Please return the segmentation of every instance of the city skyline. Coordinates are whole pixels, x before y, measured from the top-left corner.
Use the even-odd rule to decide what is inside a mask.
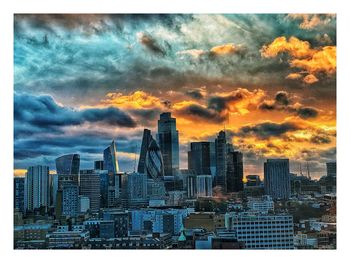
[[[335,86],[336,54],[335,15],[280,15],[35,15],[15,15],[15,121],[14,125],[15,147],[15,174],[22,174],[32,164],[48,165],[53,169],[55,158],[65,154],[78,153],[81,157],[81,169],[93,168],[93,161],[102,159],[103,151],[114,138],[117,145],[120,170],[133,171],[135,152],[138,156],[141,145],[143,129],[148,128],[155,135],[159,113],[170,111],[177,121],[180,145],[180,168],[187,168],[187,154],[191,142],[214,141],[219,131],[225,128],[228,135],[232,136],[235,149],[243,152],[245,167],[244,175],[253,174],[263,175],[263,164],[267,158],[289,158],[291,172],[299,173],[299,164],[305,165],[308,160],[312,178],[317,178],[326,174],[326,162],[336,160],[336,90]]]

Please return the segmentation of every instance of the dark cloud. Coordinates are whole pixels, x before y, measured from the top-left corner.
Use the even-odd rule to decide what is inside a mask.
[[[297,115],[303,119],[316,118],[318,115],[318,110],[316,108],[310,107],[303,107],[296,109],[296,111]]]
[[[221,115],[217,112],[213,110],[200,106],[200,105],[193,104],[184,107],[179,110],[176,111],[176,115],[182,115],[189,119],[194,118],[194,119],[198,118],[206,120],[208,122],[217,123],[221,123],[226,120],[226,116]]]
[[[316,144],[326,144],[331,143],[331,138],[325,135],[314,135],[310,138],[310,142]]]
[[[289,96],[288,98],[288,93],[284,91],[280,91],[276,93],[275,98],[276,103],[286,106],[290,103]]]
[[[65,126],[75,125],[79,125],[85,122],[100,122],[110,125],[129,128],[137,126],[135,122],[127,113],[113,107],[98,109],[99,108],[81,110],[79,111],[71,108],[58,105],[51,96],[42,95],[40,96],[35,96],[24,94],[15,94],[14,101],[15,138],[21,135],[28,135],[36,133],[61,133],[61,129]]]
[[[239,91],[238,91],[234,93],[234,94],[226,96],[214,96],[208,99],[208,107],[209,109],[213,109],[219,112],[220,112],[228,108],[230,103],[237,101],[238,101],[244,98],[244,95]]]
[[[238,133],[239,136],[255,136],[259,138],[260,139],[267,139],[271,137],[277,137],[282,135],[288,132],[293,131],[299,130],[300,128],[297,124],[289,122],[281,123],[281,124],[270,122],[265,122],[255,125],[245,126],[241,127]]]
[[[202,99],[203,97],[202,93],[198,90],[188,90],[190,91],[186,91],[186,95],[187,95],[194,99]]]
[[[148,34],[144,33],[140,33],[139,39],[140,43],[146,47],[147,49],[155,54],[163,56],[167,55],[166,54],[166,52],[164,48],[153,38]]]

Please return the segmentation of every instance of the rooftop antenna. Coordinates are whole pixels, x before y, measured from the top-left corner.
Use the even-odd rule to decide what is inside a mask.
[[[310,181],[311,179],[309,166],[309,163],[308,161],[306,165],[307,171],[307,176]]]

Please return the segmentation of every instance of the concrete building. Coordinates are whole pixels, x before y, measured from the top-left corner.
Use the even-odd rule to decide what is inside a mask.
[[[77,216],[78,212],[78,204],[79,188],[77,185],[73,184],[69,185],[70,184],[67,184],[63,186],[62,197],[62,214],[66,216],[70,216],[72,217]]]
[[[240,213],[230,212],[225,214],[225,227],[230,230],[235,230],[237,234],[237,240],[245,243],[245,249],[294,249],[293,238],[293,217],[290,215],[267,215],[255,213],[248,213],[244,212]]]
[[[79,195],[78,198],[78,213],[83,213],[83,214],[87,212],[90,208],[90,201],[89,197],[81,195]]]
[[[82,195],[88,197],[90,201],[90,210],[93,212],[98,212],[100,208],[100,175],[98,171],[96,170],[81,170],[80,173],[80,195]]]
[[[15,177],[14,180],[14,201],[13,199],[14,205],[14,209],[18,209],[16,210],[23,213],[24,211],[24,197],[25,193],[24,189],[25,185],[25,178],[23,177]]]
[[[289,167],[289,159],[268,159],[264,164],[264,180],[265,194],[270,196],[274,199],[289,199],[291,194],[290,174]]]
[[[44,207],[48,207],[50,203],[50,196],[49,173],[49,166],[44,166],[39,165],[37,166],[30,166],[27,170],[24,187],[24,210],[27,211],[27,210],[32,211],[37,208]]]
[[[267,214],[274,211],[274,203],[271,197],[269,196],[264,196],[260,198],[258,198],[248,197],[248,199],[247,206],[249,210],[265,214]]]
[[[46,237],[47,248],[52,249],[66,249],[81,248],[86,244],[89,239],[89,231],[82,229],[77,229],[69,230],[68,226],[59,226],[56,231],[47,234]]]
[[[127,212],[114,209],[107,209],[103,211],[103,221],[113,221],[114,223],[114,237],[126,237],[128,236],[129,224],[129,216]]]
[[[148,204],[147,193],[147,175],[143,173],[137,173],[133,172],[135,173],[126,174],[126,173],[122,175],[122,198],[123,206],[128,207],[134,207],[145,206]]]

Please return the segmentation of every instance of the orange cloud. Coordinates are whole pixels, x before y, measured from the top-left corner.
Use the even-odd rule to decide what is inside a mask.
[[[292,67],[296,67],[305,69],[306,70],[311,73],[313,73],[324,72],[328,74],[334,74],[336,70],[336,47],[334,46],[326,46],[319,50],[318,50],[308,57],[303,59],[293,59],[290,63]]]
[[[224,55],[233,54],[241,51],[242,50],[242,46],[240,45],[236,45],[232,43],[227,43],[229,44],[225,44],[213,47],[210,51],[212,54],[219,55]]]
[[[285,79],[294,79],[292,80],[296,79],[300,79],[302,76],[302,74],[298,73],[291,73],[285,77],[287,78]]]
[[[27,171],[26,169],[14,169],[14,176],[17,177],[24,177]]]
[[[177,52],[178,55],[188,55],[193,57],[194,58],[198,58],[203,55],[206,54],[206,51],[198,49],[193,49],[189,50],[185,50]]]
[[[302,69],[306,71],[309,75],[305,78],[304,77],[304,82],[310,84],[319,81],[315,75],[315,74],[323,72],[329,75],[336,73],[336,46],[326,46],[316,49],[311,48],[309,41],[302,41],[295,37],[290,37],[288,40],[284,37],[277,37],[272,43],[263,46],[263,47],[260,51],[262,56],[266,58],[272,58],[276,56],[281,53],[288,53],[292,57],[289,62],[290,66]],[[301,78],[300,73],[291,73],[285,78],[290,79],[297,79]]]
[[[313,29],[318,26],[323,25],[325,25],[331,22],[332,18],[336,17],[335,16],[334,14],[326,14],[322,15],[314,14],[290,14],[286,17],[297,20],[301,20],[301,22],[299,26],[302,29],[309,30]]]
[[[308,74],[310,75],[305,76],[303,80],[304,82],[308,84],[312,84],[316,82],[318,82],[318,78],[312,74]]]
[[[135,91],[135,92],[128,95],[124,95],[121,93],[109,93],[106,95],[106,99],[101,101],[103,107],[104,106],[113,106],[124,109],[142,109],[146,108],[162,107],[164,106],[164,102],[162,102],[160,98],[151,95],[143,91]]]

